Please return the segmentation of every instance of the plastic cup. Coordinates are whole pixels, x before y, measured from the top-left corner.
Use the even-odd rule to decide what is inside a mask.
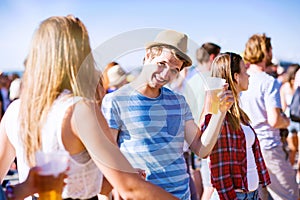
[[[41,168],[41,171],[38,173],[43,176],[49,176],[54,175],[52,176],[58,177],[58,175],[66,170],[68,166],[69,155],[68,152],[64,151],[60,151],[48,152],[46,153],[40,151],[36,153],[36,165]],[[61,194],[62,193],[55,190],[51,190],[49,191],[39,193],[39,199],[42,200],[60,200],[62,199]]]
[[[206,102],[205,104],[207,112],[213,114],[217,114],[219,109],[219,105],[220,103],[219,98],[217,95],[221,92],[226,81],[226,80],[221,78],[215,77],[208,77],[206,80],[206,88],[205,86],[206,94]]]

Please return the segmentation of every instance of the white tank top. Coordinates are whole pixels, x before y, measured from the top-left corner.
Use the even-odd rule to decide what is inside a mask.
[[[247,173],[248,189],[249,191],[253,191],[257,189],[258,189],[259,183],[259,178],[257,170],[257,168],[254,155],[252,148],[253,145],[255,141],[255,136],[253,131],[249,126],[241,125],[244,133],[245,135],[246,143],[246,147],[247,165]]]
[[[286,115],[287,116],[289,117],[290,115],[290,106],[293,96],[293,94],[285,94],[285,98],[287,106],[284,112]]]
[[[85,151],[76,155],[72,155],[70,159],[70,168],[64,189],[62,194],[62,198],[87,199],[96,196],[101,190],[103,176],[102,174],[87,152]],[[62,121],[68,108],[83,98],[79,97],[72,97],[67,95],[68,91],[64,91],[54,103],[50,111],[46,122],[42,130],[42,137],[43,151],[48,152],[55,150],[65,150],[62,140],[61,129],[62,131]],[[16,124],[18,124],[18,116],[20,105],[20,100],[15,100],[12,104],[9,109],[11,109],[10,114],[6,117],[5,126],[8,137],[16,150],[19,176],[21,183],[25,180],[29,172],[29,168],[25,160],[25,155],[22,144],[18,136],[19,128]]]

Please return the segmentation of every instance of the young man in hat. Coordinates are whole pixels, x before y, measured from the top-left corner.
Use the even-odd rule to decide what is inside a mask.
[[[226,111],[231,107],[233,99],[231,91],[227,90],[227,85],[225,85],[223,90],[220,94],[220,101],[219,112],[213,116],[208,128],[202,133],[198,126],[194,122],[191,112],[187,103],[183,96],[172,91],[163,86],[175,79],[178,74],[183,68],[191,65],[192,61],[186,53],[187,47],[187,35],[171,30],[164,30],[158,34],[154,42],[147,44],[146,49],[144,65],[141,73],[133,82],[122,87],[114,93],[109,94],[104,97],[102,105],[102,109],[113,134],[118,142],[120,148],[122,152],[133,166],[145,170],[147,180],[161,187],[181,199],[190,199],[189,183],[189,179],[183,154],[183,149],[184,139],[189,143],[191,150],[203,158],[208,155],[216,142],[221,124],[224,118]]]

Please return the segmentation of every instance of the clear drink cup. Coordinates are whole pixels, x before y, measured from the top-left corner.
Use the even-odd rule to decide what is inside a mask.
[[[206,79],[205,92],[206,90],[205,110],[209,113],[213,114],[217,114],[219,109],[219,105],[220,103],[218,95],[223,89],[224,83],[225,85],[226,80],[221,78],[215,77],[209,77]]]
[[[41,171],[38,173],[42,176],[53,176],[58,177],[58,175],[66,170],[68,166],[69,156],[68,152],[64,151],[60,151],[48,152],[46,153],[40,151],[36,153],[36,165],[41,168]],[[57,191],[53,189],[53,190],[43,192],[39,193],[39,200],[61,200],[62,198],[61,194],[62,190],[61,191]]]

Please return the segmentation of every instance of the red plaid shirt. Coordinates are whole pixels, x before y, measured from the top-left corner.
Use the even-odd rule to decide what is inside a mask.
[[[212,151],[209,157],[211,161],[210,165],[211,173],[211,180],[212,184],[218,192],[219,196],[221,200],[231,200],[236,199],[236,194],[235,189],[240,189],[244,191],[244,192],[248,192],[247,175],[246,143],[244,132],[242,130],[234,131],[230,128],[227,116],[226,116],[221,128],[221,132],[218,138],[217,142]],[[255,141],[252,147],[259,177],[259,183],[264,187],[271,183],[270,179],[260,148],[259,142],[255,133],[255,140]],[[203,131],[204,131],[208,124],[210,120],[211,115],[206,115],[204,123],[202,127]],[[251,127],[254,133],[253,127]]]

